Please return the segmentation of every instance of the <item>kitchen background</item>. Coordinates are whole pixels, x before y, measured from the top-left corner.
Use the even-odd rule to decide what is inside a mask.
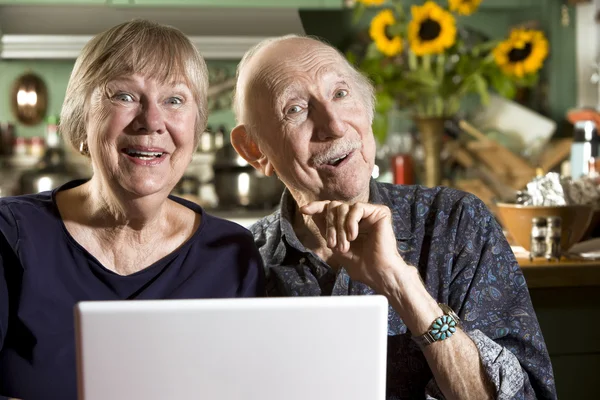
[[[62,164],[65,160],[71,165],[70,172],[88,173],[86,164],[73,150],[67,149],[63,158],[49,157],[45,165],[38,164],[49,132],[55,131],[54,118],[59,115],[68,79],[78,52],[89,37],[120,22],[136,17],[148,18],[176,26],[190,36],[207,59],[212,85],[216,92],[211,98],[209,125],[212,129],[203,136],[193,162],[176,192],[204,205],[214,213],[247,225],[271,211],[276,205],[282,186],[276,181],[265,179],[238,160],[227,145],[229,131],[235,123],[230,107],[231,81],[238,61],[247,49],[262,38],[292,33],[305,33],[323,37],[343,50],[360,27],[352,23],[351,1],[337,0],[0,0],[0,124],[6,136],[8,123],[15,140],[11,155],[0,155],[0,196],[31,191],[54,182],[43,178],[59,179],[68,175]],[[477,14],[459,21],[491,38],[502,38],[511,27],[524,23],[532,23],[547,35],[551,53],[543,68],[540,82],[521,102],[541,121],[552,123],[552,140],[569,139],[573,136],[573,125],[566,116],[570,109],[598,106],[599,25],[596,21],[600,0],[581,1],[561,0],[483,0]],[[578,332],[590,326],[589,331],[600,330],[599,300],[589,301],[592,292],[578,287],[565,287],[559,283],[530,289],[553,361],[560,398],[588,398],[595,392],[595,380],[600,370],[600,343],[590,336],[580,336]],[[33,126],[27,126],[17,121],[11,105],[10,97],[17,78],[28,72],[38,75],[46,85],[48,98],[44,120]],[[390,124],[391,137],[412,137],[404,134],[413,130],[410,121],[398,113],[395,123]],[[396,179],[390,166],[391,153],[381,153],[378,162],[380,179],[392,181]],[[557,161],[568,159],[570,142],[564,142]],[[536,131],[535,123],[522,122],[523,136]],[[19,147],[24,143],[29,146],[29,155],[22,155]],[[599,266],[594,271],[586,269],[589,276],[598,277]],[[471,188],[480,197],[487,195],[475,186]],[[406,143],[392,140],[396,150]],[[555,162],[552,169],[560,171],[560,162]],[[419,163],[419,152],[415,151],[415,159]],[[423,3],[415,0],[406,3]]]

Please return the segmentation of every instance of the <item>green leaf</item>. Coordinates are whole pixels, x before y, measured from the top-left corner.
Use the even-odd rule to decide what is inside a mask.
[[[345,56],[349,63],[353,65],[357,65],[358,58],[357,55],[352,52],[348,51],[349,52],[346,52]]]
[[[484,105],[489,103],[489,97],[488,86],[486,80],[479,74],[475,74],[471,76],[473,77],[472,78],[475,89],[475,91],[479,94],[481,101]]]
[[[388,125],[387,114],[383,114],[376,112],[374,116],[372,127],[373,133],[377,141],[381,144],[385,143],[387,136]]]
[[[513,99],[516,94],[516,86],[514,82],[507,76],[499,70],[495,73],[490,74],[490,83],[493,88],[499,95],[509,99]]]
[[[414,71],[409,71],[404,74],[405,79],[421,85],[433,87],[438,86],[439,83],[432,71],[428,71],[423,69],[418,69]]]
[[[364,4],[360,2],[356,2],[356,4],[353,10],[352,21],[354,25],[358,24],[362,18],[365,12],[366,8],[365,4]]]
[[[376,111],[377,113],[381,113],[383,114],[388,112],[392,107],[394,103],[394,98],[387,92],[381,91],[377,93],[376,94]]]
[[[369,60],[372,59],[380,59],[384,57],[384,55],[380,52],[375,43],[376,42],[371,42],[367,48],[366,54],[365,55],[365,59]]]

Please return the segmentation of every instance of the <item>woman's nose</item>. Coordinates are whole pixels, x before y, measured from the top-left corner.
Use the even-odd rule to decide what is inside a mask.
[[[158,104],[151,102],[144,102],[140,108],[140,110],[133,123],[133,127],[136,132],[152,133],[156,133],[160,134],[166,131],[163,111]]]

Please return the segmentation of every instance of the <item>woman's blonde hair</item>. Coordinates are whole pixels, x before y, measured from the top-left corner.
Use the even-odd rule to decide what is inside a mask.
[[[70,77],[61,113],[60,131],[63,136],[75,149],[79,149],[81,144],[86,142],[87,135],[86,131],[88,103],[94,90],[99,89],[105,93],[107,83],[117,78],[137,74],[156,79],[162,83],[169,82],[183,82],[187,84],[193,95],[198,108],[195,130],[195,144],[206,127],[208,115],[207,103],[208,73],[205,61],[191,41],[179,29],[145,20],[134,20],[116,26],[96,36],[86,44],[76,62]]]

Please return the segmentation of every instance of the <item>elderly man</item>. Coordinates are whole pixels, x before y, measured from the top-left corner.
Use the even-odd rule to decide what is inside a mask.
[[[235,104],[238,124],[231,133],[231,141],[238,153],[257,169],[268,175],[276,174],[286,187],[279,210],[250,227],[265,262],[269,282],[268,291],[271,296],[367,295],[376,293],[385,295],[390,302],[387,381],[388,399],[436,398],[509,399],[556,398],[550,360],[522,273],[500,228],[483,203],[473,196],[453,189],[381,184],[371,179],[376,147],[371,128],[374,100],[372,85],[335,49],[312,38],[287,36],[265,41],[248,52],[239,65]]]

